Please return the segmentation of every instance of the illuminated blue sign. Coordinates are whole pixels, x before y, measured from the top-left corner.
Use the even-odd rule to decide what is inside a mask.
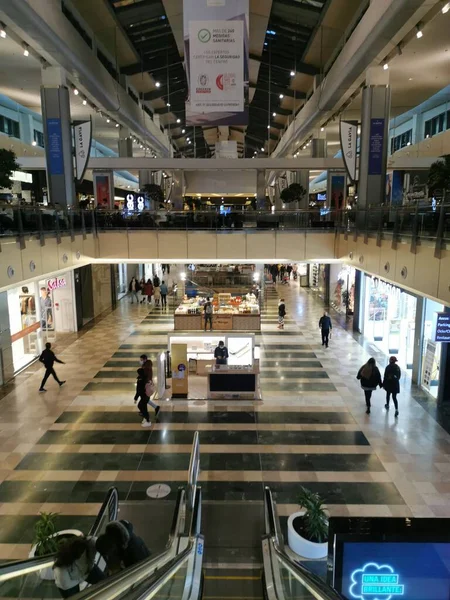
[[[400,577],[390,565],[379,565],[372,562],[364,565],[364,567],[353,571],[351,575],[351,584],[349,589],[349,593],[352,598],[359,600],[391,600],[391,598],[398,596],[403,596],[405,592],[405,586],[399,583]]]

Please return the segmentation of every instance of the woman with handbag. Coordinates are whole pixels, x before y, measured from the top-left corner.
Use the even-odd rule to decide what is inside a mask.
[[[148,398],[148,403],[154,408],[155,412],[155,417],[156,419],[160,410],[160,407],[150,399],[155,392],[155,386],[153,382],[153,365],[152,360],[148,359],[147,355],[143,354],[140,358],[140,362],[145,373],[146,377],[146,381],[145,392]]]

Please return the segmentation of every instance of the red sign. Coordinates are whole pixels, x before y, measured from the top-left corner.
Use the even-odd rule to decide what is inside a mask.
[[[47,284],[48,290],[52,291],[59,288],[66,287],[67,283],[65,277],[59,277],[54,279],[48,280]]]

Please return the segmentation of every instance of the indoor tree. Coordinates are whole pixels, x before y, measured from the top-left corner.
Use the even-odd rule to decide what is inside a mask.
[[[445,155],[441,157],[430,166],[428,177],[428,187],[429,191],[433,196],[437,191],[442,192],[442,197],[445,198],[446,190],[450,190],[450,155]]]
[[[306,189],[302,185],[298,183],[293,183],[283,190],[280,195],[281,200],[285,203],[297,202],[301,202],[303,200],[307,193]]]
[[[0,188],[10,189],[12,185],[12,181],[11,178],[14,171],[18,171],[20,167],[16,160],[16,155],[13,151],[5,149],[0,149]]]
[[[148,199],[154,202],[156,207],[159,207],[160,203],[164,203],[165,198],[164,197],[164,193],[162,189],[159,185],[152,183],[148,183],[143,186],[142,190],[146,195]]]

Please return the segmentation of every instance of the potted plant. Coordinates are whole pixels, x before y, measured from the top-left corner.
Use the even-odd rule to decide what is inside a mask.
[[[13,151],[5,149],[0,149],[0,188],[10,189],[13,183],[11,178],[14,171],[18,171],[20,167],[16,160],[16,155]]]
[[[54,554],[58,551],[60,544],[69,538],[76,536],[83,536],[82,532],[72,529],[57,531],[57,523],[58,513],[47,512],[39,512],[39,518],[34,527],[34,536],[33,545],[29,554],[29,558],[40,557]],[[49,567],[40,571],[40,578],[46,580],[54,580],[53,569]]]
[[[318,494],[311,491],[306,488],[302,487],[299,499],[300,511],[295,513],[288,518],[288,544],[292,551],[304,558],[313,559],[319,559],[323,558],[327,555],[328,547],[328,516],[323,504],[323,500]]]

